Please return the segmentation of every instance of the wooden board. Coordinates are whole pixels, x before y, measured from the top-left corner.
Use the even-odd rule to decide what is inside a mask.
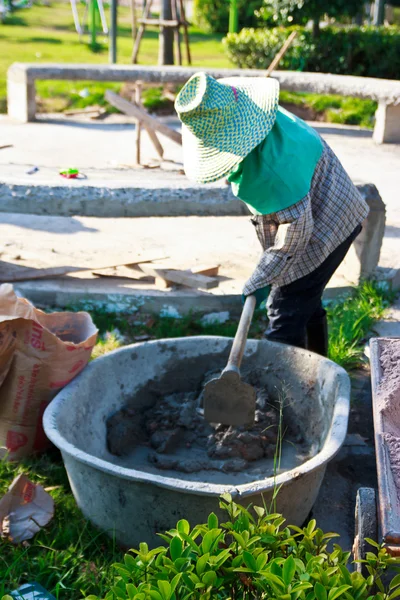
[[[161,257],[157,254],[140,257],[127,259],[128,262],[116,264],[106,264],[96,267],[62,266],[58,267],[38,268],[26,267],[22,265],[0,261],[0,282],[6,282],[11,283],[19,281],[24,281],[65,276],[66,275],[77,272],[99,270],[121,266],[136,265],[143,263],[166,259],[167,257]]]
[[[156,283],[160,283],[164,287],[168,287],[172,283],[200,289],[204,289],[207,290],[218,286],[219,283],[217,279],[188,271],[173,269],[161,265],[140,264],[140,268],[146,273],[155,277],[156,279]],[[162,284],[159,280],[163,280]]]
[[[105,97],[107,101],[123,113],[134,117],[143,123],[143,125],[161,133],[176,143],[182,146],[182,136],[180,133],[169,127],[155,118],[150,116],[145,110],[135,105],[109,90],[106,90]]]

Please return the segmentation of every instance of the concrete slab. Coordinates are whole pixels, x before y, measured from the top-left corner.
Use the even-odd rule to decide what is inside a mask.
[[[400,295],[395,302],[388,311],[385,319],[377,323],[374,327],[374,331],[378,337],[400,337]]]

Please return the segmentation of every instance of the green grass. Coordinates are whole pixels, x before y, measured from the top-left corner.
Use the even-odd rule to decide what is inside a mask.
[[[56,450],[48,454],[26,460],[17,466],[0,460],[0,497],[5,493],[10,483],[17,474],[24,473],[33,481],[45,487],[53,487],[49,492],[55,500],[55,514],[53,520],[30,541],[16,546],[0,538],[0,598],[24,583],[35,581],[39,583],[58,599],[69,600],[77,600],[92,593],[103,596],[112,581],[111,564],[122,557],[122,553],[107,535],[98,531],[85,520],[76,505],[70,490],[65,470],[60,455]]]
[[[374,116],[377,109],[377,103],[371,100],[349,97],[344,97],[337,95],[323,95],[304,93],[293,93],[282,90],[280,94],[280,101],[293,104],[310,109],[316,113],[317,118],[321,118],[327,122],[355,125],[368,128],[373,128],[374,122]]]
[[[108,46],[103,34],[98,35],[99,46],[95,52],[90,48],[88,35],[81,44],[78,35],[75,31],[69,2],[56,1],[47,6],[36,4],[30,9],[19,10],[12,14],[0,28],[0,109],[5,110],[6,82],[6,71],[13,62],[47,62],[108,63]],[[61,110],[68,107],[78,107],[93,103],[103,103],[99,97],[107,88],[114,87],[107,83],[75,82],[44,82],[37,83],[38,96],[45,99],[59,97],[55,105],[47,103],[51,108]],[[230,63],[223,53],[220,35],[206,34],[193,27],[190,31],[191,52],[194,66],[229,67]],[[132,42],[130,26],[130,13],[128,7],[120,6],[118,10],[118,63],[128,64],[131,62]],[[149,28],[142,41],[139,57],[140,64],[157,64],[158,42],[157,30]],[[93,99],[86,99],[83,103],[75,97],[84,88],[88,88],[94,95]]]
[[[366,281],[361,285],[347,298],[332,304],[328,307],[328,314],[330,335],[329,356],[332,360],[349,370],[356,368],[363,363],[363,347],[373,332],[374,324],[384,316],[386,310],[394,300],[395,295],[382,286]]]
[[[368,338],[373,332],[373,327],[377,320],[381,319],[394,297],[385,287],[370,281],[365,281],[348,296],[329,303],[327,307],[329,328],[329,357],[345,368],[352,369],[359,367],[364,361],[363,349]],[[125,337],[124,343],[134,343],[137,337],[148,336],[148,339],[183,337],[195,335],[217,335],[234,337],[238,320],[231,320],[222,324],[203,325],[197,315],[188,315],[180,319],[168,317],[152,317],[148,315],[141,317],[110,313],[100,308],[89,308],[92,316],[100,331],[100,342],[94,353],[103,354],[122,345],[121,339],[112,332],[116,329]],[[252,323],[249,336],[256,339],[262,338],[267,326],[267,318],[264,310],[257,310]]]
[[[103,34],[98,34],[98,46],[94,51],[90,48],[87,34],[81,43],[75,31],[69,2],[53,1],[48,7],[37,2],[31,9],[21,9],[10,15],[4,24],[0,24],[0,112],[6,112],[6,71],[13,62],[43,62],[108,63],[108,44]],[[67,109],[97,105],[104,106],[111,112],[116,111],[104,101],[104,93],[107,88],[119,93],[123,84],[91,82],[39,81],[37,85],[38,105],[41,112],[61,112]],[[330,122],[341,123],[372,127],[376,105],[373,101],[335,96],[320,96],[313,94],[294,94],[282,91],[281,96],[282,101],[293,103],[311,108],[317,112],[318,116]],[[192,26],[190,30],[190,39],[193,67],[228,67],[232,66],[225,54],[221,42],[223,36],[205,33]],[[130,64],[132,44],[130,25],[130,12],[128,7],[120,6],[118,12],[118,63]],[[157,64],[158,44],[158,33],[156,29],[149,28],[142,41],[139,57],[140,64]],[[144,105],[150,110],[164,110],[172,107],[172,103],[162,97],[162,88],[144,90]],[[83,98],[79,95],[84,89],[89,94]]]

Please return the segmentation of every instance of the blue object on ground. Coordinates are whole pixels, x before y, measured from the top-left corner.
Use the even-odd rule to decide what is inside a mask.
[[[40,584],[34,582],[32,583],[24,584],[10,594],[11,597],[17,600],[56,600],[54,596],[45,590]]]

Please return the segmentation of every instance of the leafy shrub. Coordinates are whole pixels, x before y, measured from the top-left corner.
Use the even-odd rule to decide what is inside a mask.
[[[216,515],[211,513],[206,524],[196,526],[192,529],[186,520],[179,521],[174,529],[161,536],[168,546],[150,550],[145,543],[140,544],[139,550],[131,550],[124,558],[124,562],[114,565],[119,577],[106,596],[107,600],[247,600],[255,599],[310,600],[391,600],[400,594],[400,575],[394,578],[386,595],[381,578],[389,566],[400,564],[400,560],[389,556],[385,550],[371,540],[372,544],[377,547],[377,555],[369,553],[365,562],[369,574],[367,578],[358,573],[351,573],[347,566],[351,552],[344,552],[337,544],[329,551],[327,544],[337,534],[322,532],[313,520],[303,529],[294,526],[284,527],[284,518],[278,514],[268,514],[264,508],[257,507],[251,512],[233,502],[227,493],[222,498],[220,506],[228,515],[228,522],[220,524]],[[376,586],[379,591],[374,596],[372,589]],[[95,596],[90,596],[86,600],[97,600]]]
[[[295,27],[300,32],[278,67],[282,69],[375,77],[400,80],[400,28],[396,26],[386,27],[351,27],[339,28],[331,27],[323,29],[318,37],[314,38],[311,31],[304,28]],[[228,34],[224,40],[224,44],[231,61],[240,68],[253,68],[266,69],[293,29],[287,28],[244,29],[238,34]]]
[[[228,31],[229,19],[229,0],[195,0],[194,5],[194,13],[196,24],[207,31],[219,33],[225,33]],[[262,0],[238,0],[239,27],[253,27],[257,25],[257,18],[254,13],[262,6]]]

